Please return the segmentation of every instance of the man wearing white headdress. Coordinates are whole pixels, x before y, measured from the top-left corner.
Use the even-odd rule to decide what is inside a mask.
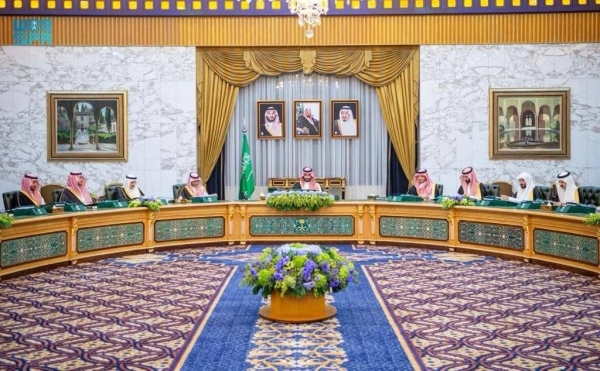
[[[279,114],[278,110],[273,106],[269,106],[265,112],[264,118],[264,122],[260,126],[260,136],[267,137],[283,137],[282,125]]]
[[[138,188],[137,183],[137,177],[131,173],[126,176],[125,182],[123,186],[117,189],[117,196],[118,200],[123,201],[127,201],[135,199],[138,199],[145,194]]]
[[[561,172],[557,177],[555,184],[557,193],[555,201],[562,203],[572,202],[573,203],[579,203],[579,197],[578,188],[575,183],[574,179],[570,172]]]
[[[353,112],[349,106],[343,106],[339,112],[339,119],[334,121],[333,134],[343,136],[357,136],[357,125],[356,121],[353,116]]]
[[[512,197],[504,196],[506,195],[501,196],[502,199],[511,201],[512,202],[517,202],[538,200],[543,199],[541,192],[535,183],[531,174],[523,172],[524,173],[519,174],[517,178],[518,182],[517,191]]]

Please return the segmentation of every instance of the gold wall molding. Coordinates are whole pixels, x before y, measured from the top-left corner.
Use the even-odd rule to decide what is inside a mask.
[[[456,44],[511,44],[534,43],[579,43],[600,41],[600,12],[583,12],[579,13],[547,13],[525,14],[472,15],[344,16],[324,16],[321,26],[315,28],[315,38],[305,39],[303,29],[298,26],[294,17],[52,17],[53,33],[52,38],[54,46],[190,46],[213,47],[231,46],[236,47],[263,46],[275,46],[401,45]],[[12,19],[28,19],[24,17],[0,16],[0,45],[12,45]]]

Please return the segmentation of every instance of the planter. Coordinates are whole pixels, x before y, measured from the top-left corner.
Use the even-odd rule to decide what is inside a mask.
[[[273,291],[271,295],[271,300],[270,305],[263,307],[259,310],[260,317],[276,322],[289,323],[308,323],[322,321],[334,317],[336,313],[336,309],[332,306],[325,303],[325,296],[316,297],[311,293],[303,296],[297,297],[293,295],[285,295],[282,297],[279,291]]]

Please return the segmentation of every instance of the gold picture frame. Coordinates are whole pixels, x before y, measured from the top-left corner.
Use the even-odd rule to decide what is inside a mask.
[[[128,152],[127,129],[127,91],[48,91],[47,96],[47,123],[48,161],[127,161]]]
[[[357,138],[360,136],[360,109],[358,100],[331,100],[330,104],[331,104],[330,112],[331,118],[331,137],[334,139]]]
[[[257,128],[257,139],[285,139],[286,135],[285,126],[285,101],[257,101],[257,118],[256,122]],[[266,122],[272,119],[272,122]]]
[[[490,98],[489,137],[489,159],[570,159],[570,88],[540,89],[497,89],[493,88],[489,90]]]
[[[293,114],[292,114],[294,125],[294,138],[299,139],[318,139],[322,137],[322,102],[317,100],[295,100],[293,103]]]

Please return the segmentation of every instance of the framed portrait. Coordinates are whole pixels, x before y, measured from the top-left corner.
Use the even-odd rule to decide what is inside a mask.
[[[285,101],[257,101],[257,139],[285,139]]]
[[[359,137],[359,100],[331,100],[331,133],[332,138],[355,138]]]
[[[556,88],[554,89],[490,89],[489,148],[490,159],[570,159],[570,88]]]
[[[128,148],[127,135],[127,91],[121,91],[52,91],[47,93],[47,135],[48,161],[64,161],[68,160],[87,161],[127,161]]]
[[[321,123],[322,113],[322,108],[321,101],[298,100],[293,102],[294,108],[293,112],[294,126],[295,127],[294,136],[297,139],[310,139],[321,138],[322,134],[322,127]]]

